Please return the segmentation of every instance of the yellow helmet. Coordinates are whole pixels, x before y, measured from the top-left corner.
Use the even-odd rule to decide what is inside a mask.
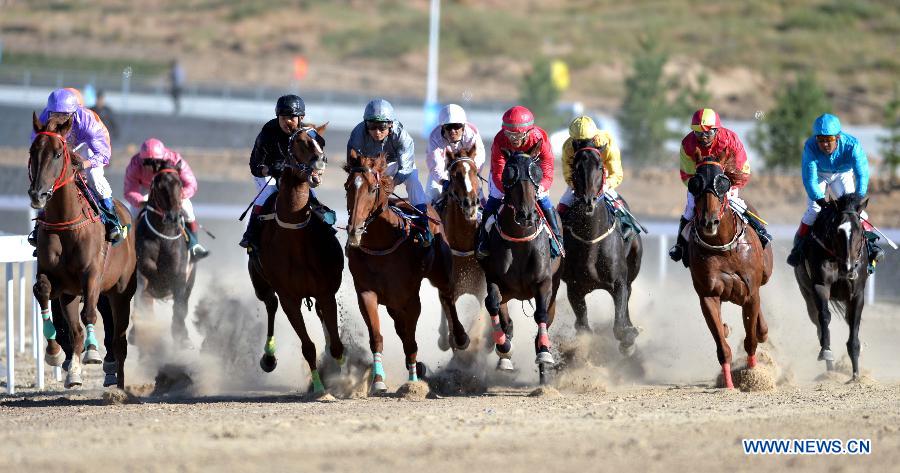
[[[574,119],[569,126],[569,133],[571,138],[577,140],[582,140],[593,139],[598,132],[599,131],[593,120],[589,117],[585,116],[581,116]]]

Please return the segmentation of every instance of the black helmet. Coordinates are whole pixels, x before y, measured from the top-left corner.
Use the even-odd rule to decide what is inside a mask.
[[[278,99],[275,108],[276,116],[305,116],[305,103],[299,96],[291,94],[282,96]]]

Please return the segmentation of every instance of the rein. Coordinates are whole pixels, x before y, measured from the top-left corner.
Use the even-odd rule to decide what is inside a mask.
[[[741,221],[740,229],[734,233],[735,235],[730,242],[724,245],[712,245],[704,241],[698,232],[696,222],[692,222],[692,240],[696,242],[701,247],[709,250],[725,252],[734,249],[738,244],[739,239],[743,236],[746,226],[743,222],[743,220],[738,219],[736,213],[732,212],[736,227],[739,220]]]
[[[401,218],[401,227],[400,229],[403,234],[390,248],[383,250],[375,250],[367,248],[360,244],[355,248],[368,255],[375,256],[382,256],[390,254],[397,250],[410,236],[410,225],[402,225],[406,218]],[[349,168],[349,173],[353,174],[358,173],[369,173],[374,175],[376,183],[375,188],[376,195],[375,200],[376,202],[380,201],[382,188],[381,181],[381,174],[368,167],[362,166]],[[389,205],[387,199],[384,204],[371,210],[361,226],[362,233],[365,234],[369,225],[377,219],[385,210]]]
[[[163,213],[149,205],[145,207],[146,210],[143,214],[143,219],[147,226],[151,231],[152,233],[161,238],[168,240],[174,240],[182,237],[182,232],[171,236],[162,233],[154,227],[150,221],[148,216],[150,212],[156,213],[158,215],[163,215]]]
[[[54,181],[53,187],[49,193],[48,201],[56,191],[73,182],[77,178],[84,184],[83,178],[76,170],[72,169],[72,174],[66,177],[67,172],[72,166],[72,161],[70,152],[65,138],[61,135],[54,132],[42,131],[36,135],[46,135],[60,140],[63,146],[64,163],[61,172]],[[100,216],[94,213],[88,205],[87,212],[82,204],[82,210],[81,214],[71,220],[60,222],[51,222],[38,218],[33,219],[47,231],[70,231],[78,229],[100,220]],[[30,183],[33,184],[33,177],[31,174],[31,156],[29,156],[28,166]],[[77,192],[78,199],[82,201],[85,197],[82,192]]]

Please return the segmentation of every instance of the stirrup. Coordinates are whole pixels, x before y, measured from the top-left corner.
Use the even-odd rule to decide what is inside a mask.
[[[670,258],[674,261],[680,261],[683,257],[684,249],[678,244],[674,244],[670,249],[668,253]]]
[[[37,241],[36,228],[29,233],[27,237],[27,241],[31,246],[36,248],[37,246]]]
[[[210,252],[204,247],[199,243],[194,244],[189,250],[195,259],[202,259],[208,256]]]

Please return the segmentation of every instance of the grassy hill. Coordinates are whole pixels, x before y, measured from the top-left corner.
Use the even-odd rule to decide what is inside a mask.
[[[515,100],[520,79],[537,55],[565,59],[572,70],[572,86],[563,98],[609,109],[619,106],[623,82],[640,35],[656,35],[670,54],[669,74],[687,80],[706,70],[716,106],[731,115],[747,117],[771,104],[772,93],[797,72],[812,70],[825,85],[838,111],[858,121],[878,121],[882,104],[900,75],[900,6],[893,0],[763,0],[751,2],[691,2],[680,0],[611,1],[607,0],[483,1],[442,1],[440,84],[441,100]],[[180,57],[190,80],[209,83],[291,85],[292,57],[303,54],[310,62],[309,74],[299,89],[336,89],[386,95],[423,95],[427,48],[428,1],[203,0],[95,0],[87,1],[8,0],[0,3],[0,30],[5,48],[3,67],[90,68],[97,71],[116,70],[123,62],[136,64],[135,73],[162,81],[169,60]]]

